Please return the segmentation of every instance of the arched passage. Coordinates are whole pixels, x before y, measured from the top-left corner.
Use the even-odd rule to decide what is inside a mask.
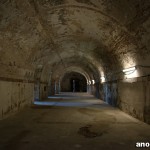
[[[62,79],[60,85],[61,83],[61,91],[64,92],[87,92],[87,81],[85,77],[81,74],[76,72],[68,72],[70,73],[66,73]]]
[[[54,85],[58,85],[61,75],[70,67],[79,67],[88,74],[89,81],[95,80],[96,88],[103,95],[103,99],[111,104],[115,102],[119,108],[140,119],[149,122],[150,111],[149,86],[150,42],[149,43],[150,23],[149,19],[150,13],[150,0],[119,0],[115,1],[109,0],[62,0],[6,0],[1,0],[0,4],[0,83],[1,87],[0,91],[1,99],[0,108],[1,116],[6,116],[3,114],[11,114],[12,111],[17,110],[22,106],[31,103],[35,97],[34,94],[34,89],[37,89],[37,98],[43,100],[47,95],[48,89],[54,89]],[[134,66],[138,69],[131,76],[123,74],[122,70]],[[37,66],[42,66],[42,71],[38,73]],[[105,82],[101,83],[101,77],[105,78]],[[71,70],[76,72],[76,69]],[[50,93],[55,95],[55,92]]]

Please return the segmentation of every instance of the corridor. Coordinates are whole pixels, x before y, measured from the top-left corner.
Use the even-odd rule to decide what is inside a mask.
[[[136,142],[150,142],[150,126],[126,114],[118,109],[113,107],[98,99],[93,96],[86,93],[80,93],[62,92],[59,94],[54,95],[56,96],[51,96],[43,101],[35,101],[32,106],[22,110],[20,112],[0,121],[0,150],[75,150],[79,149],[84,150],[132,150],[137,149],[135,148]]]
[[[141,150],[146,146],[146,150],[150,150],[150,0],[0,0],[0,150],[84,150],[133,150],[137,147]]]

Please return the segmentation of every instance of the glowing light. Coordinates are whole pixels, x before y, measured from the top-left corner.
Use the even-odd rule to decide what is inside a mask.
[[[89,81],[89,85],[91,85],[91,81]]]
[[[101,80],[102,83],[105,82],[105,77],[103,76],[102,75]]]
[[[131,68],[124,69],[123,72],[127,75],[132,74],[136,69],[136,67],[129,67]]]
[[[125,74],[126,78],[130,79],[128,78],[134,78],[139,76],[138,73],[138,71],[136,70],[128,74]]]
[[[139,75],[137,69],[137,67],[131,67],[129,68],[123,70],[123,71],[127,79],[132,78],[138,77]]]
[[[92,83],[95,84],[95,80],[92,80]]]

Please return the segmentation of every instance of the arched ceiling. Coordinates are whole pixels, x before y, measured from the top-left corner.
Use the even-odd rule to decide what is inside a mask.
[[[59,79],[67,73],[70,72],[77,72],[85,76],[87,80],[91,80],[93,79],[97,81],[101,80],[99,78],[100,74],[99,76],[99,71],[97,69],[94,65],[90,64],[86,58],[84,58],[84,61],[80,60],[82,58],[78,58],[74,57],[76,58],[70,58],[66,60],[65,61],[65,67],[63,68],[61,63],[60,63],[55,66],[54,65],[54,69],[52,69],[52,78],[58,77],[56,78]]]
[[[62,74],[59,79],[60,82],[62,82],[62,79],[66,76],[64,75],[69,74],[73,72],[80,74],[84,76],[87,82],[90,81],[91,81],[91,79],[89,75],[83,70],[79,68],[75,67],[71,67],[73,68],[69,68],[63,73]]]
[[[89,74],[90,71],[97,76],[127,67],[141,63],[145,64],[149,63],[150,43],[150,35],[149,37],[150,29],[150,0],[68,0],[0,0],[0,64],[1,66],[0,73],[7,76],[11,69],[12,74],[20,73],[20,76],[24,76],[28,70],[34,71],[39,65],[43,66],[43,70],[48,72],[46,74],[47,76],[51,70],[54,72],[64,67],[63,72],[68,67],[77,67]],[[26,71],[19,71],[23,68]]]

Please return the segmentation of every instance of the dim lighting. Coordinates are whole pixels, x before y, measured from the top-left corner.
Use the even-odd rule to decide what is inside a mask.
[[[43,65],[38,65],[37,68],[39,69],[43,67]]]
[[[123,70],[123,72],[125,75],[132,74],[136,69],[135,65],[134,67],[131,67]]]

